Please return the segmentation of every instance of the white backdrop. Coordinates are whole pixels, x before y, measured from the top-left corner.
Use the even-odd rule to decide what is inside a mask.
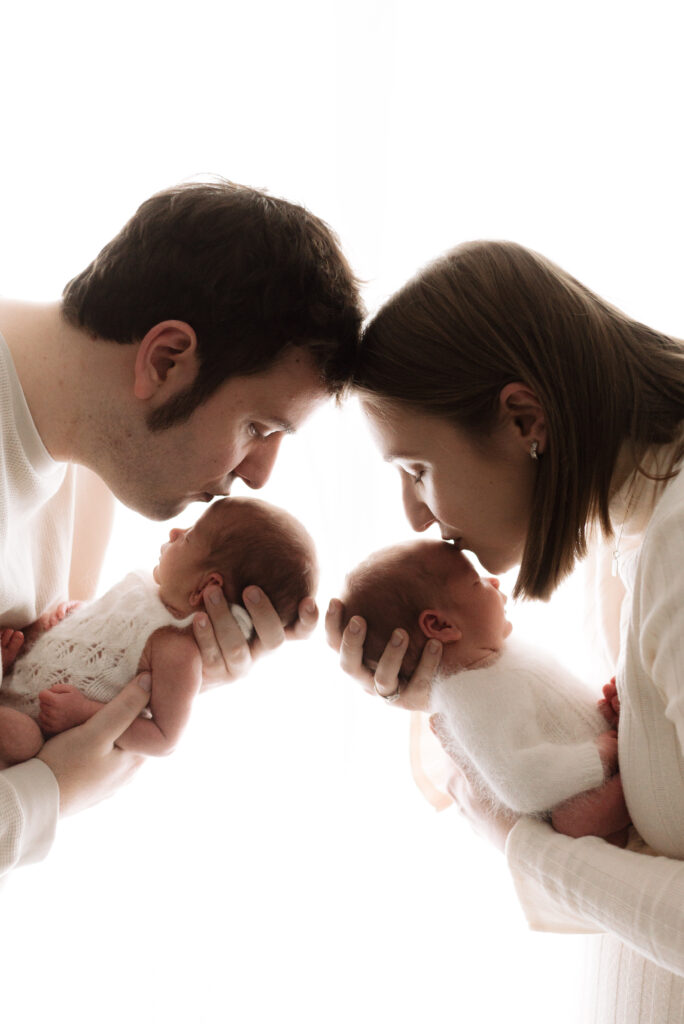
[[[422,263],[455,242],[472,237],[509,237],[540,250],[632,315],[682,336],[681,40],[675,24],[679,3],[590,2],[345,0],[182,3],[122,0],[114,9],[69,1],[16,6],[1,16],[0,288],[5,295],[49,300],[85,265],[149,193],[190,176],[216,172],[304,203],[335,226],[360,277],[371,310]],[[132,785],[106,804],[63,824],[48,862],[15,874],[4,897],[0,985],[3,1020],[24,1024],[45,1020],[158,1022],[389,1021],[577,1020],[579,938],[528,934],[501,859],[449,811],[436,815],[410,780],[407,715],[363,696],[340,672],[319,631],[307,645],[292,645],[259,664],[249,679],[198,700],[186,738],[172,758],[148,764]],[[262,497],[288,507],[313,533],[324,566],[319,598],[323,610],[348,567],[372,549],[408,536],[394,474],[372,450],[353,402],[340,413],[330,406],[288,441]],[[548,606],[513,608],[515,629],[527,633],[591,676],[582,645],[580,581],[575,578]],[[151,566],[168,529],[119,509],[101,590],[134,566]],[[189,523],[202,509],[190,508],[179,521]]]

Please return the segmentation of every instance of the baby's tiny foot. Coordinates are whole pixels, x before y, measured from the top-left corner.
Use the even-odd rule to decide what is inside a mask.
[[[76,688],[66,683],[58,683],[49,689],[41,691],[39,695],[40,714],[38,720],[43,731],[47,733],[58,733],[83,723],[91,717],[91,702]]]
[[[80,606],[82,602],[78,601],[67,601],[59,604],[55,610],[47,615],[45,628],[49,630],[63,620]]]
[[[9,628],[2,630],[0,637],[0,642],[3,670],[5,671],[11,667],[16,659],[24,643],[24,636],[22,632]]]

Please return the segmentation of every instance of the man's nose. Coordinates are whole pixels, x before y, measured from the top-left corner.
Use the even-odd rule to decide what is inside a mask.
[[[412,482],[409,477],[402,481],[402,495],[405,512],[408,520],[413,530],[417,532],[422,532],[426,530],[436,521],[427,505],[422,502],[417,500],[412,489]]]
[[[270,476],[275,463],[282,438],[282,434],[274,434],[259,443],[258,447],[253,448],[233,472],[234,476],[240,478],[252,489],[259,489],[264,486]]]

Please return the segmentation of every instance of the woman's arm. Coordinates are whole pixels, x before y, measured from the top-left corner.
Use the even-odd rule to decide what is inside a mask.
[[[547,824],[523,817],[510,831],[506,845],[506,855],[521,902],[532,928],[556,930],[558,908],[570,918],[578,919],[600,931],[610,932],[641,954],[660,966],[684,977],[684,862],[618,848],[600,839],[592,837],[573,839],[558,834]]]

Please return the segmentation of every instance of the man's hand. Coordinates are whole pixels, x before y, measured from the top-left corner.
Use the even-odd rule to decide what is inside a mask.
[[[37,756],[46,763],[55,775],[60,791],[60,813],[64,815],[82,810],[108,797],[132,776],[144,759],[116,747],[116,741],[138,716],[149,701],[151,680],[149,674],[144,674],[131,682],[113,699],[84,724],[60,734],[46,742]]]
[[[340,668],[362,685],[369,694],[393,695],[399,687],[399,674],[403,658],[408,646],[408,636],[404,630],[395,630],[383,652],[374,673],[363,664],[363,646],[366,634],[366,624],[363,618],[354,616],[343,631],[344,606],[338,599],[332,599],[326,617],[326,635],[329,646],[340,653]],[[425,645],[418,665],[408,683],[402,686],[400,696],[392,706],[413,710],[428,710],[430,684],[441,659],[442,646],[438,641],[432,640]]]
[[[203,591],[205,611],[196,615],[193,622],[194,635],[202,656],[203,689],[233,681],[247,674],[254,660],[264,652],[275,649],[287,639],[304,639],[312,633],[318,620],[318,610],[312,597],[307,597],[300,603],[298,621],[287,630],[283,628],[279,617],[265,593],[256,586],[247,587],[243,593],[244,604],[253,621],[256,637],[248,644],[230,610],[220,587],[212,586]]]

